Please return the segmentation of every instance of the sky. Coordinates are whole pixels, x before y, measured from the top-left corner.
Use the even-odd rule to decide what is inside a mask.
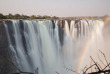
[[[108,14],[109,16],[110,12],[110,0],[0,0],[0,13],[6,14],[5,15],[10,13],[14,14],[18,13],[19,14],[32,15],[46,15],[51,16],[66,17],[82,16],[102,16]]]

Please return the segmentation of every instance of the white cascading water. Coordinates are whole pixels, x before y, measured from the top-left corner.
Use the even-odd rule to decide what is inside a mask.
[[[67,70],[67,68],[70,68],[74,70],[75,71],[77,70],[78,62],[79,59],[82,51],[83,51],[83,48],[91,35],[94,32],[96,32],[96,37],[100,38],[102,37],[100,32],[103,27],[104,24],[103,21],[99,20],[81,20],[77,23],[74,22],[76,21],[71,21],[70,26],[69,25],[67,21],[65,19],[65,24],[63,31],[64,31],[63,40],[63,45],[60,44],[59,32],[59,28],[58,23],[57,21],[45,20],[22,20],[23,24],[23,30],[21,30],[20,24],[18,20],[12,20],[13,31],[14,33],[15,46],[13,47],[11,42],[9,33],[8,32],[8,28],[6,23],[4,22],[5,27],[7,35],[10,48],[14,54],[14,56],[13,60],[18,63],[17,67],[23,72],[30,72],[35,73],[35,72],[38,67],[38,74],[54,74],[58,73],[63,74],[73,74],[73,72]]]
[[[15,48],[17,53],[20,65],[20,66],[23,72],[24,71],[30,72],[31,70],[31,68],[29,64],[27,56],[24,49],[22,38],[20,29],[19,25],[20,27],[19,22],[20,21],[17,21],[14,20],[12,21],[13,23],[12,27],[13,25],[14,36],[15,40],[16,48]]]

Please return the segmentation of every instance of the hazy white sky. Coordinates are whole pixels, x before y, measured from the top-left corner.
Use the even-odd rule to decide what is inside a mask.
[[[101,16],[106,14],[110,14],[110,0],[0,0],[0,13],[6,14],[10,13],[14,14],[16,13],[30,15],[47,15],[52,16],[50,15],[55,16],[53,15],[57,16],[66,17],[81,16]]]

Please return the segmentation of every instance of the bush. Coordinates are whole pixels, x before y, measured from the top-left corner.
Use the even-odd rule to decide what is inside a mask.
[[[7,17],[0,13],[0,19],[6,19]]]

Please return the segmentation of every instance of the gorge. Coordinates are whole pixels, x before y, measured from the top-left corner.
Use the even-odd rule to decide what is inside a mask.
[[[73,72],[70,72],[65,69],[67,68],[71,68],[76,71],[80,72],[80,69],[82,69],[82,64],[83,66],[86,64],[85,59],[83,54],[85,54],[86,53],[88,49],[94,50],[98,48],[102,48],[100,43],[104,43],[100,41],[103,41],[102,30],[103,28],[105,23],[101,19],[97,20],[84,20],[86,19],[78,20],[69,20],[71,21],[63,20],[47,20],[43,19],[31,20],[14,20],[10,19],[12,20],[4,20],[0,21],[0,55],[1,59],[0,60],[0,64],[1,68],[0,73],[14,73],[19,72],[19,69],[21,72],[25,72],[36,73],[36,69],[38,69],[38,74],[54,74],[58,72],[58,73],[63,74],[73,74]],[[5,59],[1,58],[4,57]]]

